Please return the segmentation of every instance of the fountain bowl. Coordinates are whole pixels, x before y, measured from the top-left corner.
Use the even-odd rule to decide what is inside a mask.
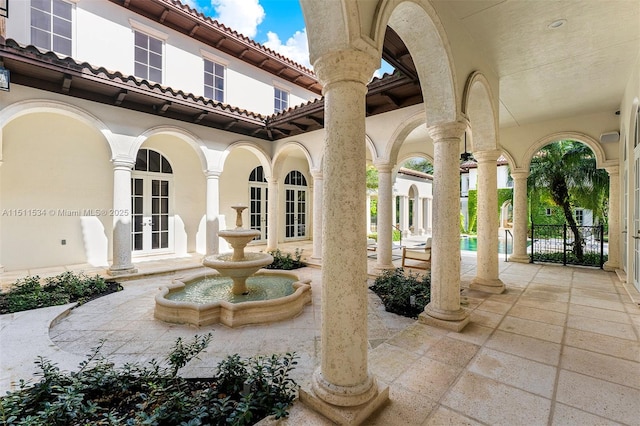
[[[280,277],[293,280],[294,293],[280,298],[233,303],[223,300],[216,300],[204,303],[199,303],[173,300],[166,298],[169,294],[181,291],[189,284],[210,277],[219,277],[224,275],[207,272],[195,273],[182,278],[175,279],[171,285],[162,287],[155,299],[156,304],[154,314],[155,318],[170,323],[203,326],[218,323],[231,327],[237,327],[250,324],[259,324],[270,323],[292,318],[300,314],[306,304],[311,303],[311,289],[310,280],[299,280],[297,275],[280,271],[264,270],[253,276],[261,276]]]

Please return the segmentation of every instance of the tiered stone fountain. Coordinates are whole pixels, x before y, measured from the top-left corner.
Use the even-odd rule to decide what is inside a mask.
[[[242,211],[246,209],[246,206],[231,206],[236,212],[236,228],[232,230],[227,230],[219,231],[219,236],[223,237],[233,248],[233,252],[232,256],[225,254],[206,257],[203,261],[203,265],[217,270],[223,276],[231,277],[233,281],[232,293],[236,295],[244,294],[248,294],[246,283],[247,278],[265,266],[271,264],[274,259],[269,253],[253,253],[245,254],[244,250],[248,243],[261,234],[258,230],[244,229],[242,226]]]
[[[184,323],[200,326],[219,322],[232,327],[249,324],[273,322],[298,316],[306,304],[311,303],[311,291],[310,280],[300,281],[297,275],[276,271],[263,271],[256,274],[258,270],[273,262],[273,257],[266,253],[244,253],[245,248],[249,242],[259,235],[259,231],[244,229],[242,225],[242,212],[247,206],[231,206],[236,212],[236,229],[219,231],[219,235],[229,242],[234,252],[204,257],[203,265],[217,270],[219,274],[213,274],[200,272],[182,279],[176,279],[171,286],[161,288],[160,294],[156,296],[155,318],[172,323]]]

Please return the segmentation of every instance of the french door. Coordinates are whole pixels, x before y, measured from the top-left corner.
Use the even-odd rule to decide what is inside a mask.
[[[307,189],[287,188],[285,191],[285,239],[299,239],[307,237]]]
[[[136,162],[131,181],[131,207],[132,217],[131,228],[132,254],[136,256],[172,252],[174,248],[174,237],[172,214],[172,195],[173,187],[172,168],[168,160],[159,152],[149,149],[140,149],[137,154]]]
[[[260,235],[253,240],[257,241],[263,241],[267,239],[268,231],[268,189],[266,184],[250,184],[250,207],[249,211],[250,229],[259,231]]]
[[[134,175],[131,182],[132,186],[132,251],[134,255],[143,255],[173,251],[173,225],[170,219],[170,197],[172,181],[164,177],[155,177],[147,175]]]

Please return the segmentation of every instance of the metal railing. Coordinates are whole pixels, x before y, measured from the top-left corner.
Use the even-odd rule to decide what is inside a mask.
[[[509,244],[509,235],[511,238],[511,248],[513,245],[513,235],[509,229],[505,229],[504,251],[505,258],[505,262],[508,262]]]
[[[531,263],[538,262],[557,263],[598,267],[602,269],[604,263],[608,257],[604,249],[604,226],[577,226],[577,236],[567,224],[557,225],[547,225],[531,224]]]

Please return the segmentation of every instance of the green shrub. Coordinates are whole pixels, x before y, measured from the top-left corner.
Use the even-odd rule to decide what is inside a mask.
[[[381,299],[387,311],[412,318],[416,318],[424,309],[430,300],[430,274],[415,274],[410,272],[407,274],[401,267],[393,270],[387,270],[377,277],[370,289],[376,293]]]
[[[0,398],[0,420],[3,425],[192,425],[250,425],[269,415],[279,418],[287,416],[287,410],[296,396],[297,384],[287,376],[297,363],[295,354],[288,353],[284,356],[258,357],[243,361],[238,355],[233,355],[220,362],[213,377],[209,379],[184,379],[177,375],[180,369],[204,350],[211,340],[211,334],[204,336],[196,335],[193,342],[185,343],[179,338],[166,359],[166,368],[154,359],[146,365],[134,363],[117,368],[99,353],[104,341],[80,364],[78,372],[61,372],[56,365],[43,358],[36,360],[42,379],[31,386],[21,380],[18,389]]]
[[[274,259],[273,263],[269,265],[265,266],[265,269],[272,269],[291,270],[301,268],[307,265],[301,260],[303,250],[296,248],[293,255],[290,253],[286,253],[282,252],[278,249],[271,251],[267,252],[272,255]]]
[[[82,273],[65,272],[54,277],[46,278],[43,285],[39,276],[30,276],[18,280],[14,286],[7,292],[0,295],[0,314],[11,313],[38,308],[59,305],[74,302],[81,304],[100,296],[122,290],[121,284],[106,280],[99,276],[89,277]]]

